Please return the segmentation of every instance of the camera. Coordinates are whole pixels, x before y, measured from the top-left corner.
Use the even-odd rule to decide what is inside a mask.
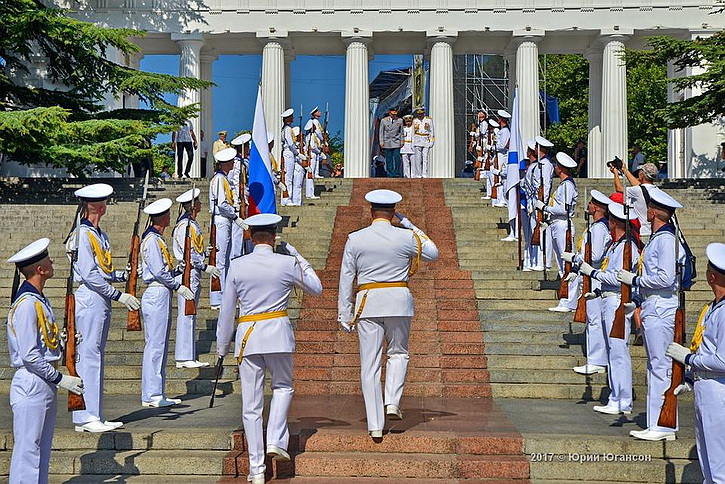
[[[606,164],[608,167],[612,167],[620,171],[622,170],[623,166],[623,161],[618,157],[616,157],[612,160],[607,162]]]

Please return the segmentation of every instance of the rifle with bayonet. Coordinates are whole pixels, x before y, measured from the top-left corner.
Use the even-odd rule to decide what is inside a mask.
[[[621,297],[620,304],[615,313],[614,321],[609,336],[613,338],[624,339],[629,336],[625,334],[625,319],[627,314],[626,305],[631,302],[632,290],[630,285],[623,283],[621,285]],[[632,267],[632,240],[631,223],[629,219],[630,213],[630,208],[625,202],[624,207],[625,229],[622,266],[622,270],[627,271],[631,271]]]
[[[127,267],[128,274],[125,291],[129,294],[135,297],[137,296],[139,256],[140,248],[140,237],[139,232],[141,216],[147,200],[149,176],[150,170],[147,170],[145,178],[143,192],[142,196],[138,203],[137,217],[135,222],[131,239]],[[127,317],[127,331],[141,331],[141,326],[140,315],[139,310],[129,310]]]
[[[536,210],[536,223],[532,235],[531,246],[541,246],[541,225],[543,221],[543,211],[539,210]],[[540,156],[537,149],[537,164],[539,171],[539,183],[537,196],[538,200],[544,203],[544,198],[543,171],[543,167]]]
[[[184,268],[182,276],[182,285],[186,286],[187,288],[192,289],[192,267],[193,263],[191,254],[192,248],[191,226],[192,224],[195,199],[194,195],[195,191],[195,187],[192,183],[192,199],[190,208],[188,214],[188,218],[185,233],[183,258],[184,264]],[[196,315],[197,311],[195,299],[188,300],[185,300],[185,305],[184,314],[187,316]]]
[[[577,303],[577,307],[574,315],[573,322],[586,323],[587,319],[587,309],[586,304],[587,300],[585,296],[588,293],[592,291],[592,285],[591,276],[589,276],[582,274],[582,291]],[[592,242],[590,213],[585,210],[586,227],[586,240],[584,250],[584,262],[591,265],[592,263]]]
[[[70,376],[79,377],[76,367],[77,355],[77,345],[81,342],[82,336],[76,332],[75,309],[76,303],[73,291],[74,275],[74,268],[78,258],[78,251],[80,235],[79,224],[80,226],[80,210],[76,213],[75,228],[75,236],[70,254],[70,272],[67,281],[66,290],[63,334],[64,344],[64,349],[63,360]],[[68,391],[68,411],[77,411],[86,409],[85,401],[83,396]]]
[[[572,272],[572,262],[566,261],[564,265],[564,273],[561,279],[558,293],[559,299],[567,299],[569,296],[569,283],[567,279]],[[565,207],[567,214],[567,227],[565,236],[566,238],[565,247],[565,251],[571,253],[572,251],[572,232],[571,215],[570,213],[571,207],[569,203],[565,203]],[[565,188],[565,196],[566,194],[566,185]]]
[[[218,250],[216,238],[216,234],[217,232],[215,222],[217,207],[217,201],[214,197],[214,206],[212,207],[209,236],[210,240],[208,265],[217,267],[217,256]],[[212,277],[211,280],[210,291],[217,292],[221,291],[221,285],[220,278],[216,277]],[[213,192],[213,196],[216,196],[216,192]]]
[[[332,155],[332,150],[329,144],[328,125],[329,107],[329,103],[327,103],[324,118],[322,130],[323,130],[323,143],[322,150],[328,157]],[[327,157],[324,161],[326,165],[329,158],[328,158]]]

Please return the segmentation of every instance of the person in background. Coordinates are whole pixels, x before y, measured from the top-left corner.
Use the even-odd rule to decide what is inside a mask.
[[[191,168],[194,158],[194,152],[198,147],[197,138],[190,121],[186,121],[178,130],[172,133],[172,149],[176,151],[177,165],[174,176],[178,178],[189,178]],[[184,152],[186,152],[187,158],[185,169],[183,165]]]
[[[576,145],[574,149],[572,157],[577,164],[577,176],[580,178],[588,178],[587,169],[587,150],[585,144],[583,140],[579,140]]]
[[[401,177],[401,172],[400,168],[401,162],[401,148],[403,144],[404,131],[403,122],[398,116],[397,108],[393,107],[389,109],[389,115],[384,118],[380,121],[379,132],[379,139],[380,147],[385,156],[387,172],[389,177]]]
[[[641,147],[638,145],[634,145],[632,149],[632,158],[630,161],[629,167],[630,171],[635,171],[636,167],[640,166],[646,163],[645,156],[641,151]]]
[[[162,181],[166,181],[172,178],[169,172],[169,166],[163,166],[162,169],[162,171],[159,176],[162,180]]]
[[[342,164],[338,163],[339,164],[336,164],[333,171],[331,175],[334,178],[343,178],[344,176],[344,170]]]
[[[200,130],[200,146],[201,174],[202,179],[206,177],[207,165],[208,147],[208,143],[205,139],[205,134],[203,130]]]

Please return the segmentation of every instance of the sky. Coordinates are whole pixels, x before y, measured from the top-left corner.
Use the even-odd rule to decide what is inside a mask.
[[[212,79],[216,86],[212,88],[213,130],[207,140],[215,140],[217,131],[224,129],[232,133],[251,129],[258,85],[261,74],[261,55],[222,55],[212,66]],[[295,110],[295,123],[298,122],[299,109],[302,104],[305,121],[309,111],[317,105],[324,111],[325,105],[329,102],[329,132],[333,135],[344,130],[345,64],[345,56],[297,56],[290,64],[292,106]],[[179,71],[179,55],[147,55],[142,59],[140,68],[145,71],[177,75]],[[412,62],[412,55],[378,55],[369,62],[369,80],[372,81],[380,71],[410,66]],[[168,96],[167,101],[176,104],[176,96]],[[169,139],[158,137],[157,142],[169,141]]]

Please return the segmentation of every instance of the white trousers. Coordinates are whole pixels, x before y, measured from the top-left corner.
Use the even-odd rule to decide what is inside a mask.
[[[166,287],[155,285],[147,287],[142,297],[142,310],[145,339],[142,367],[142,393],[141,398],[143,402],[157,401],[165,398],[166,365],[171,324],[171,307],[172,291]]]
[[[601,298],[601,309],[602,319],[607,337],[606,342],[606,349],[608,361],[608,378],[610,390],[608,405],[618,408],[622,411],[632,411],[632,368],[629,347],[629,338],[631,327],[631,316],[625,316],[625,339],[613,338],[609,336],[613,326],[615,313],[620,304],[621,295]]]
[[[561,278],[564,274],[564,262],[561,255],[565,250],[567,241],[566,236],[567,224],[565,220],[557,220],[552,223],[547,230],[550,232],[550,236],[554,246],[552,247],[558,266],[558,272]],[[572,248],[574,245],[574,241],[575,229],[573,223],[572,224],[571,238]],[[551,260],[547,260],[547,264],[551,264]]]
[[[648,386],[647,403],[647,429],[658,431],[667,431],[678,430],[657,425],[661,408],[663,403],[663,393],[670,387],[671,379],[672,359],[664,354],[667,348],[674,340],[674,322],[675,314],[678,304],[677,296],[665,298],[658,296],[650,296],[642,304],[641,309],[643,342],[645,347],[648,359],[647,368],[647,382]]]
[[[604,366],[609,365],[608,360],[606,346],[606,340],[609,334],[605,332],[605,327],[602,321],[603,319],[602,298],[595,298],[590,300],[586,301],[587,316],[586,329],[586,342],[587,364],[591,365]],[[592,290],[601,285],[592,279]]]
[[[12,379],[10,390],[10,404],[13,414],[13,427],[14,443],[9,474],[9,484],[47,484],[50,455],[57,410],[57,387],[23,368],[19,368]]]
[[[285,200],[288,203],[301,204],[302,200],[302,188],[304,181],[305,171],[299,164],[295,162],[295,155],[290,151],[284,151],[283,155],[285,166],[285,183],[288,189],[289,199],[283,199],[281,203],[285,204]]]
[[[217,214],[214,219],[214,223],[216,227],[216,243],[217,249],[216,266],[220,271],[221,274],[219,278],[222,290],[220,291],[210,291],[210,305],[217,306],[221,305],[222,293],[226,278],[226,274],[231,256],[232,245],[231,241],[232,235],[232,225],[236,225],[233,221]]]
[[[313,178],[309,178],[307,170],[303,168],[303,173],[305,189],[305,198],[310,198],[315,196],[314,189],[314,171],[313,174]]]
[[[73,412],[72,419],[75,424],[79,425],[98,420],[103,421],[102,415],[103,405],[103,385],[105,365],[104,361],[105,351],[111,320],[111,301],[85,286],[81,285],[76,292],[76,329],[83,337],[77,348],[77,372],[83,381],[85,390],[84,398],[86,406],[86,410]]]
[[[415,178],[420,176],[413,176],[413,168],[415,165],[414,158],[416,153],[401,153],[402,164],[403,168],[403,177],[408,178]]]
[[[242,393],[242,410],[243,424],[248,447],[250,466],[250,475],[262,474],[266,471],[263,423],[265,369],[269,369],[271,376],[271,383],[272,395],[267,426],[267,444],[276,446],[287,451],[289,440],[289,432],[287,422],[288,411],[294,392],[292,385],[293,371],[293,360],[292,353],[273,353],[271,354],[261,354],[245,355],[239,366],[239,370]]]
[[[411,169],[411,172],[415,172],[419,175],[418,177],[424,178],[428,178],[428,159],[429,155],[430,147],[424,146],[414,146],[415,154],[414,162],[415,170]]]
[[[358,326],[361,367],[361,382],[366,411],[368,431],[382,430],[385,420],[384,405],[394,405],[399,406],[404,387],[409,357],[408,352],[408,342],[410,330],[411,317],[360,318]],[[383,339],[387,340],[388,348],[387,352],[388,358],[386,367],[385,400],[383,401],[381,382],[381,370]]]
[[[243,254],[243,246],[244,232],[242,228],[235,223],[231,222],[231,241],[230,260],[238,257]]]
[[[488,171],[484,171],[486,177],[487,191],[487,196],[492,197],[493,189],[493,174],[489,169]],[[492,204],[494,201],[496,200],[492,200]]]
[[[725,426],[725,380],[705,379],[707,380],[697,380],[694,385],[695,409],[695,435],[699,462],[704,478],[703,484],[718,484],[725,483],[725,431]]]
[[[175,361],[183,361],[196,360],[196,327],[197,315],[185,315],[185,310],[186,300],[181,296],[177,294],[177,317],[176,326]],[[201,291],[201,272],[196,269],[192,269],[191,274],[191,290],[194,292],[196,305],[198,311]],[[183,282],[180,274],[176,279],[179,283]]]
[[[541,254],[542,254],[540,246],[533,246],[530,242],[534,232],[537,222],[536,214],[535,210],[530,216],[526,212],[527,218],[529,227],[529,234],[528,255],[530,267],[540,266],[539,265],[543,266],[543,261],[541,258]],[[543,242],[544,234],[542,230],[540,233],[540,244]]]

